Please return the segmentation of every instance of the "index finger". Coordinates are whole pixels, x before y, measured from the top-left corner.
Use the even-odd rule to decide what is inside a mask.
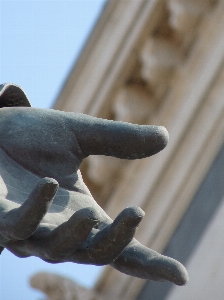
[[[73,114],[71,120],[72,130],[74,131],[81,148],[85,156],[92,155],[103,155],[126,159],[138,159],[148,157],[155,154],[164,149],[168,142],[169,136],[166,128],[162,126],[144,125],[140,125],[117,121],[115,121],[97,118],[82,114]]]

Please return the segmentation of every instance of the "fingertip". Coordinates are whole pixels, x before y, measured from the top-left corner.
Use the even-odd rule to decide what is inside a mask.
[[[189,277],[188,273],[186,269],[183,265],[179,263],[180,265],[179,267],[180,271],[180,275],[178,279],[177,278],[176,282],[173,282],[180,286],[182,286],[186,285],[189,281]]]
[[[145,212],[139,207],[135,206],[131,207],[128,207],[123,210],[123,214],[125,214],[130,217],[137,218],[143,218],[145,216]]]
[[[59,185],[57,181],[55,179],[46,177],[42,179],[41,179],[39,183],[39,186],[42,191],[43,194],[45,199],[49,200],[53,198],[55,195],[58,189]]]
[[[79,209],[81,210],[76,211],[66,223],[67,228],[69,227],[76,231],[76,235],[79,235],[78,231],[83,232],[82,236],[84,233],[84,232],[88,232],[99,223],[100,217],[99,219],[99,215],[95,209],[87,207],[88,208]]]
[[[40,180],[40,184],[52,186],[58,186],[59,185],[58,182],[53,178],[45,177]]]
[[[79,218],[87,220],[98,221],[99,219],[99,214],[95,208],[90,207],[86,207],[86,208],[81,209],[75,213],[77,217],[78,215],[79,217]]]
[[[169,135],[167,130],[164,126],[146,125],[141,125],[141,133],[143,138],[142,143],[140,141],[138,144],[138,152],[136,157],[134,158],[142,158],[151,156],[156,154],[164,149],[168,143],[169,139]]]
[[[160,256],[156,259],[158,266],[157,264],[158,270],[158,274],[161,279],[164,279],[174,283],[175,284],[181,286],[186,285],[189,280],[188,272],[187,271],[185,267],[178,261],[172,258],[161,255],[158,255]]]
[[[189,280],[188,272],[187,271],[185,267],[178,261],[172,258],[167,258],[169,261],[168,265],[170,266],[170,270],[172,270],[172,275],[173,273],[172,280],[169,281],[171,281],[175,284],[181,286],[186,285]]]
[[[137,227],[143,218],[145,214],[143,210],[139,207],[127,207],[129,208],[125,208],[118,216],[115,220],[115,222],[119,222],[122,223],[123,226],[127,228],[133,228],[133,229]]]
[[[167,130],[164,126],[158,126],[157,129],[157,140],[159,141],[160,151],[164,149],[167,145],[169,140],[169,134]]]

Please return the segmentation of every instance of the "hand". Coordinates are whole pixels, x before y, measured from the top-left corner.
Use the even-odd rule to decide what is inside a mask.
[[[86,115],[39,109],[14,107],[0,109],[0,170],[1,174],[0,191],[0,245],[20,257],[36,256],[50,263],[55,263],[68,261],[79,263],[99,265],[109,264],[121,272],[137,277],[163,281],[168,280],[180,285],[185,284],[188,280],[187,272],[181,264],[173,259],[163,256],[144,246],[133,238],[136,229],[144,215],[143,211],[137,207],[125,208],[113,222],[109,217],[95,201],[82,179],[79,167],[83,159],[90,155],[108,155],[128,159],[134,159],[148,157],[160,151],[166,146],[168,139],[167,131],[162,127],[139,125],[110,121],[91,117]]]

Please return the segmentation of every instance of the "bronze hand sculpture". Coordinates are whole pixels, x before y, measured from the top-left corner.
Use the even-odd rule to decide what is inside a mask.
[[[18,86],[7,84],[1,86],[0,101],[0,176],[0,245],[20,257],[36,256],[50,263],[67,262],[100,265],[109,264],[123,273],[141,278],[163,281],[168,280],[179,285],[185,284],[188,280],[186,269],[176,260],[163,256],[141,244],[133,238],[136,229],[145,213],[138,207],[130,207],[123,210],[113,221],[95,201],[82,179],[79,167],[83,159],[90,155],[106,155],[128,159],[138,159],[148,157],[160,151],[166,146],[168,139],[168,134],[165,128],[155,126],[137,125],[100,119],[81,114],[69,113],[47,109],[39,109],[31,108],[25,94]]]

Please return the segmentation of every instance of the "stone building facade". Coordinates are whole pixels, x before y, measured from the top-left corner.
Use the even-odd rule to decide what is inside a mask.
[[[224,238],[222,233],[224,226],[224,178],[222,174],[224,169],[224,29],[224,0],[140,0],[136,1],[108,0],[102,13],[78,60],[68,77],[54,106],[55,109],[85,113],[97,117],[143,124],[163,125],[169,130],[170,142],[165,150],[151,158],[135,161],[122,161],[107,157],[89,157],[82,166],[83,178],[97,201],[113,219],[124,207],[138,205],[145,211],[146,215],[137,232],[136,237],[140,242],[157,251],[173,257],[184,263],[189,271],[190,281],[186,287],[177,287],[171,284],[150,282],[124,275],[107,266],[94,289],[100,299],[145,300],[206,299],[223,300],[224,289],[221,283],[224,277],[223,264]]]

